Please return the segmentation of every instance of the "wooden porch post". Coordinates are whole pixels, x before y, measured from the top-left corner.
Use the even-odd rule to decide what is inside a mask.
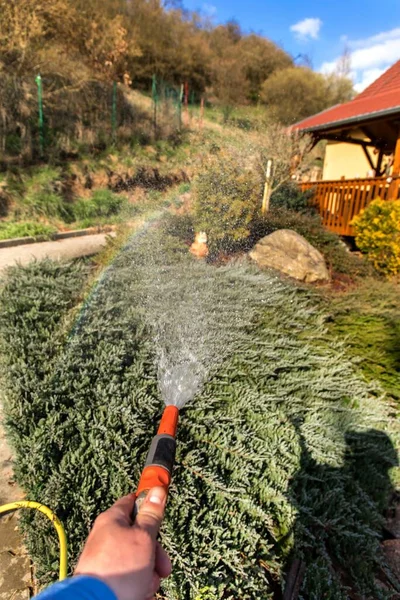
[[[394,153],[393,160],[393,165],[392,172],[393,180],[389,186],[387,195],[387,199],[391,200],[394,199],[398,199],[399,192],[400,160],[400,128],[398,131],[398,135]]]
[[[393,173],[392,171],[393,176],[400,175],[400,129],[399,131],[395,149],[394,156],[393,169]]]
[[[381,177],[382,175],[381,168],[382,170],[383,151],[382,147],[381,149],[380,147],[379,152],[378,159],[376,169],[376,177]]]

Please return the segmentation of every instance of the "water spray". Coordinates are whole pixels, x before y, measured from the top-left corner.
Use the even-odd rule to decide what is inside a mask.
[[[85,322],[90,319],[90,311],[96,310],[98,303],[104,302],[103,290],[109,283],[113,283],[116,269],[125,274],[128,285],[123,289],[142,310],[142,317],[153,333],[153,341],[157,351],[159,389],[165,405],[158,431],[152,441],[136,491],[133,521],[150,488],[161,486],[168,493],[175,460],[176,436],[180,410],[198,394],[209,377],[228,355],[233,354],[246,330],[262,304],[266,302],[266,287],[259,273],[254,273],[239,265],[219,267],[218,274],[204,263],[195,262],[187,257],[187,262],[182,265],[182,260],[166,262],[161,243],[162,232],[156,229],[149,231],[152,221],[160,217],[154,214],[126,244],[111,264],[104,271],[83,304],[68,340],[73,351],[76,343],[85,335]],[[60,581],[67,576],[67,548],[65,532],[57,516],[47,507],[40,503],[27,501],[20,501],[0,506],[0,514],[16,509],[34,509],[44,514],[51,520],[57,531],[60,543]],[[236,283],[239,272],[242,285],[242,303],[237,302]],[[198,240],[198,255],[205,256],[204,237]],[[136,277],[132,277],[132,265],[134,265]]]
[[[136,258],[135,268],[137,272],[138,290],[132,285],[132,296],[140,299],[144,319],[152,335],[156,356],[158,388],[165,405],[157,435],[153,438],[137,488],[133,520],[151,487],[161,486],[168,492],[175,460],[176,436],[180,410],[194,399],[201,391],[205,383],[227,356],[235,351],[255,313],[255,308],[264,298],[265,290],[259,285],[258,276],[243,270],[248,296],[246,300],[246,311],[237,301],[236,292],[232,278],[232,268],[237,275],[239,266],[220,268],[216,276],[207,264],[193,261],[188,255],[182,269],[182,260],[165,264],[165,255],[159,250],[162,245],[157,231],[141,241],[140,259]],[[128,275],[132,272],[130,264]]]
[[[176,448],[176,436],[180,409],[193,398],[201,385],[204,374],[197,364],[193,363],[194,358],[190,357],[179,364],[170,365],[168,356],[162,351],[159,356],[159,365],[158,374],[160,390],[165,406],[157,433],[152,440],[145,464],[141,474],[136,493],[135,505],[132,517],[134,521],[140,507],[152,487],[163,487],[168,495],[175,460]]]

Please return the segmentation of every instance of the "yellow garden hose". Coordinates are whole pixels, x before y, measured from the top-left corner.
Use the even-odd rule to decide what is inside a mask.
[[[60,550],[59,577],[60,581],[67,577],[67,541],[65,531],[61,522],[52,510],[46,506],[40,503],[31,501],[17,501],[0,506],[0,514],[16,510],[23,508],[34,509],[39,511],[48,517],[52,522],[57,532],[59,540]]]

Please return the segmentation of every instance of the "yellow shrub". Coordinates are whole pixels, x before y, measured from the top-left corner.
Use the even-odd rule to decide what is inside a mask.
[[[366,253],[368,259],[378,271],[388,276],[393,276],[400,272],[400,201],[396,200],[386,201],[377,198],[352,221],[356,234],[356,242],[361,251]]]

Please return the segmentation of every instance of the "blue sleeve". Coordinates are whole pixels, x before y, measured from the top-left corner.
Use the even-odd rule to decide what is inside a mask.
[[[35,600],[117,600],[116,595],[105,583],[94,577],[83,575],[65,579],[50,586],[33,599]]]

